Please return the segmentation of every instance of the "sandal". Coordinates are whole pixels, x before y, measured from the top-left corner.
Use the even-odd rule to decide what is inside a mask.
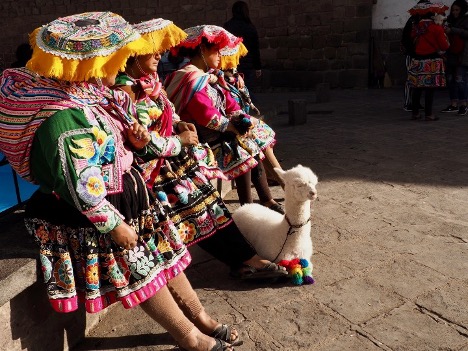
[[[233,339],[231,339],[231,335],[233,330],[236,330],[233,328],[225,324],[221,324],[220,326],[216,328],[213,332],[209,334],[209,336],[214,338],[219,339],[232,344],[236,342],[240,342],[240,344],[236,344],[235,346],[241,345],[243,342],[239,340],[239,335],[238,335]]]
[[[237,271],[231,271],[231,276],[238,279],[245,280],[255,280],[277,278],[286,277],[288,274],[287,270],[283,267],[276,264],[277,263],[270,262],[263,267],[258,269],[253,267],[249,265],[245,265]]]
[[[231,343],[227,343],[226,341],[219,339],[215,338],[216,343],[210,351],[219,351],[230,350],[234,351],[234,346],[238,346],[242,345],[243,341],[239,341]]]
[[[243,342],[242,341],[238,341],[231,343],[227,343],[226,341],[216,338],[215,337],[215,341],[216,343],[210,351],[224,351],[229,349],[233,351],[234,351],[234,346],[239,346],[243,344]],[[179,346],[179,350],[182,351],[187,351],[187,350]]]

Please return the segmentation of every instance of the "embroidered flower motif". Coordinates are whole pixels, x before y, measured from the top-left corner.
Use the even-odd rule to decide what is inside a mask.
[[[111,259],[107,262],[109,279],[112,284],[116,287],[119,288],[127,286],[129,282],[130,272],[127,265],[125,261],[122,257],[118,257],[118,256]]]
[[[173,249],[171,249],[169,241],[165,240],[164,241],[161,237],[158,243],[157,249],[158,249],[160,253],[170,252]]]
[[[162,114],[162,110],[159,108],[155,106],[151,106],[153,107],[148,108],[148,114],[150,119],[154,121],[155,120],[159,118]]]
[[[74,281],[72,264],[70,258],[63,258],[58,260],[55,264],[54,275],[56,282],[57,286],[67,290],[71,290],[75,286]]]
[[[44,225],[40,225],[36,230],[35,234],[38,239],[44,244],[44,243],[48,242],[49,238],[49,234]]]
[[[105,197],[106,193],[104,182],[100,172],[100,169],[96,167],[89,167],[81,173],[77,183],[77,187],[76,191],[81,199],[88,204],[95,206]]]
[[[132,262],[133,263],[138,261],[138,260],[144,256],[144,248],[140,246],[136,246],[136,247],[130,250],[128,250],[127,254],[128,258],[128,262]]]
[[[87,262],[86,269],[86,288],[94,290],[99,288],[100,286],[99,275],[100,277],[100,268],[97,260],[97,256],[94,257],[90,258],[89,258]]]
[[[45,255],[41,254],[40,253],[41,269],[42,270],[44,277],[44,282],[48,282],[52,276],[52,265],[50,261]]]
[[[180,223],[178,231],[180,236],[184,243],[188,243],[194,240],[196,233],[196,228],[194,224],[187,221],[183,221],[185,222]]]
[[[134,263],[133,262],[130,266],[131,274],[138,279],[141,279],[142,277],[146,277],[150,271],[155,265],[153,261],[154,258],[150,253],[149,256],[144,256],[139,259]]]

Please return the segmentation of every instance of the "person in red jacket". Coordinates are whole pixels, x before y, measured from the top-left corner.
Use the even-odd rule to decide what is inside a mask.
[[[432,8],[427,7],[427,12],[421,14],[421,19],[413,28],[412,35],[415,45],[415,54],[411,61],[410,67],[408,71],[408,81],[413,90],[412,98],[413,102],[412,119],[416,120],[421,118],[417,103],[420,99],[423,92],[425,93],[425,121],[434,121],[438,119],[433,113],[432,109],[434,93],[434,88],[445,87],[446,83],[444,62],[441,56],[450,46],[447,36],[442,25],[435,23],[432,18],[436,15]]]

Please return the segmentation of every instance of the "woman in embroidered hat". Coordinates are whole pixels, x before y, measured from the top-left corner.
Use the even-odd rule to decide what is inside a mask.
[[[224,77],[230,92],[230,94],[239,105],[245,113],[255,116],[259,118],[261,114],[257,107],[253,104],[249,91],[245,83],[243,74],[238,72],[237,69],[241,57],[246,55],[248,51],[242,42],[232,48],[226,47],[220,50],[220,67],[224,73]],[[283,169],[275,155],[272,147],[268,147],[263,149],[265,156],[263,160],[263,165],[265,169],[267,178],[269,184],[279,185],[284,189],[284,181],[279,177],[274,169],[277,168]],[[264,128],[269,128],[263,121],[259,120],[258,125]]]
[[[275,145],[274,131],[265,124],[261,123],[255,118],[244,113],[240,107],[230,95],[230,91],[224,79],[221,71],[217,69],[220,63],[220,49],[227,47],[234,47],[240,43],[242,39],[234,36],[221,27],[210,25],[203,25],[185,29],[189,36],[172,50],[179,55],[189,57],[190,61],[187,65],[168,76],[164,82],[169,98],[174,104],[177,112],[183,121],[195,123],[200,141],[210,144],[218,164],[228,179],[235,179],[239,198],[241,204],[253,202],[251,187],[252,182],[262,204],[284,214],[281,207],[272,197],[265,174],[262,163],[264,157],[263,150]]]
[[[232,345],[206,334],[209,330],[200,330],[184,315],[193,313],[196,319],[210,319],[183,273],[191,258],[177,231],[161,204],[151,197],[139,172],[132,166],[134,159],[133,152],[142,152],[150,140],[150,134],[135,119],[134,106],[126,92],[112,92],[107,86],[113,84],[118,71],[123,70],[129,56],[150,53],[151,49],[137,31],[121,17],[109,12],[91,12],[60,18],[37,29],[31,35],[33,55],[26,68],[5,70],[0,78],[0,148],[17,172],[40,186],[28,203],[25,216],[26,227],[39,244],[40,259],[51,306],[58,312],[73,312],[82,302],[87,312],[95,313],[120,300],[126,309],[138,305],[172,335],[180,345],[189,350],[233,350]]]
[[[258,256],[252,246],[246,241],[233,221],[230,213],[220,196],[208,179],[223,178],[223,174],[216,165],[210,148],[206,145],[199,144],[197,134],[193,124],[181,121],[172,104],[165,95],[157,76],[157,68],[162,52],[177,44],[186,37],[185,33],[171,22],[163,19],[154,19],[149,21],[139,23],[134,26],[153,48],[153,54],[136,56],[129,59],[125,71],[118,75],[115,87],[128,92],[136,104],[139,121],[147,128],[151,135],[151,141],[147,146],[144,154],[139,153],[138,161],[144,178],[148,186],[163,205],[168,215],[177,227],[184,242],[189,246],[197,243],[216,258],[230,266],[234,275],[238,275],[242,278],[256,279],[283,276],[287,273],[277,265]]]

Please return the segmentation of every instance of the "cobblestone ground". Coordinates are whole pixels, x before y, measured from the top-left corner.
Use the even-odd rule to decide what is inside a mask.
[[[468,137],[468,116],[444,115],[437,122],[409,121],[409,114],[402,111],[402,92],[398,90],[332,91],[330,103],[315,104],[312,93],[259,94],[260,106],[267,114],[266,119],[278,133],[277,155],[286,169],[300,163],[312,168],[319,176],[319,199],[315,202],[312,220],[313,257],[315,284],[311,286],[293,286],[289,284],[250,284],[229,279],[228,269],[199,250],[193,250],[194,264],[188,269],[188,275],[206,308],[221,322],[234,324],[240,332],[245,344],[237,350],[277,351],[308,350],[468,350]],[[115,307],[75,350],[168,350],[176,348],[171,337],[139,310],[132,312]],[[299,126],[288,126],[287,99],[298,98],[309,100],[307,124]],[[446,93],[440,92],[436,96],[435,111],[442,109],[447,103]],[[233,209],[237,206],[235,192],[230,192],[225,199]],[[275,198],[283,198],[282,188],[274,187]]]

